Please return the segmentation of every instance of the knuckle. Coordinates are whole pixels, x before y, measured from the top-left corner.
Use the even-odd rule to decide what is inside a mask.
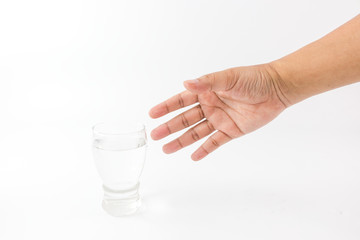
[[[197,107],[197,109],[199,114],[199,118],[202,119],[205,117],[202,109],[200,105]]]
[[[178,103],[181,108],[185,107],[184,106],[184,102],[183,98],[181,94],[179,94],[178,97]]]
[[[212,124],[208,121],[206,121],[208,129],[211,131],[214,131],[215,130]]]
[[[184,146],[180,139],[181,138],[177,138],[177,141],[180,147],[183,148]]]
[[[203,146],[201,146],[201,147],[206,154],[209,154],[211,152],[209,151]]]
[[[212,89],[213,84],[216,82],[216,74],[214,73],[209,73],[211,74],[207,74],[201,77],[200,80],[203,79],[208,83],[209,83],[210,89],[211,87],[210,92]]]
[[[170,111],[169,104],[167,100],[166,102],[165,100],[164,105],[166,109],[166,112],[169,113]]]
[[[200,138],[199,134],[197,133],[195,129],[192,129],[190,133],[191,133],[192,139],[195,141],[199,140]]]
[[[189,123],[184,113],[181,113],[180,115],[182,123],[184,127],[188,127],[189,125]]]
[[[219,143],[212,137],[210,137],[210,139],[209,139],[211,144],[214,146],[215,146],[215,148],[219,147]]]
[[[168,122],[165,123],[167,129],[170,135],[172,132],[171,130]]]

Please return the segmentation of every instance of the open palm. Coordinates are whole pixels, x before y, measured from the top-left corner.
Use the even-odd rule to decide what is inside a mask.
[[[184,84],[187,90],[181,93],[176,95],[151,109],[149,115],[155,119],[178,109],[197,103],[197,105],[156,128],[152,131],[151,136],[154,140],[159,140],[173,133],[192,126],[191,128],[182,135],[174,140],[164,145],[163,150],[166,153],[172,153],[193,143],[200,139],[205,137],[214,132],[192,155],[192,160],[199,160],[223,144],[233,139],[253,131],[268,123],[286,108],[286,106],[279,97],[278,81],[274,79],[274,74],[269,73],[269,67],[263,65],[233,68],[227,70],[206,75],[195,80],[186,81]]]

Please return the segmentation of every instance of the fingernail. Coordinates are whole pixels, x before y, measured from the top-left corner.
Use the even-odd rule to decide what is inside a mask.
[[[164,124],[161,125],[157,127],[158,128],[153,129],[150,135],[153,140],[159,140],[169,135],[169,132],[167,126]]]
[[[190,84],[194,84],[195,85],[199,83],[199,80],[197,79],[192,79],[194,80],[189,80],[185,81],[185,83]]]
[[[157,118],[162,116],[166,114],[166,110],[165,112],[164,109],[159,109],[157,105],[156,107],[152,108],[149,112],[150,117],[153,118]]]
[[[179,145],[179,141],[175,140],[172,141],[164,145],[163,148],[164,153],[168,154],[173,153],[181,149],[182,148],[180,144]]]
[[[197,161],[201,160],[203,158],[207,155],[207,153],[198,149],[198,150],[195,151],[191,156],[192,160]]]

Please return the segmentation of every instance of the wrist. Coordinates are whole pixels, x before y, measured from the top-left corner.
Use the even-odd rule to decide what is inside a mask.
[[[279,100],[283,103],[286,108],[290,106],[295,104],[294,90],[295,88],[288,79],[289,79],[286,74],[285,71],[284,66],[278,61],[274,61],[266,64],[265,64],[267,71],[271,77],[273,84],[275,92]]]

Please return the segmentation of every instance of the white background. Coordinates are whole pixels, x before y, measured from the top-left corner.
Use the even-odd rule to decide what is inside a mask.
[[[150,107],[183,90],[182,82],[210,72],[236,66],[264,63],[281,57],[321,37],[359,13],[360,4],[358,0],[331,1],[327,0],[311,0],[293,1],[277,0],[159,1],[92,1],[88,0],[38,1],[0,0],[0,239],[232,239],[360,239],[360,85],[356,84],[313,97],[286,110],[277,119],[258,131],[229,143],[200,162],[190,161],[190,155],[199,143],[172,155],[164,155],[160,147],[168,140],[157,142],[149,140],[148,157],[141,180],[141,190],[144,205],[138,215],[125,218],[112,218],[101,210],[102,188],[91,155],[91,126],[97,122],[125,118],[136,119],[147,123],[148,131],[174,115],[153,121],[146,115]]]

